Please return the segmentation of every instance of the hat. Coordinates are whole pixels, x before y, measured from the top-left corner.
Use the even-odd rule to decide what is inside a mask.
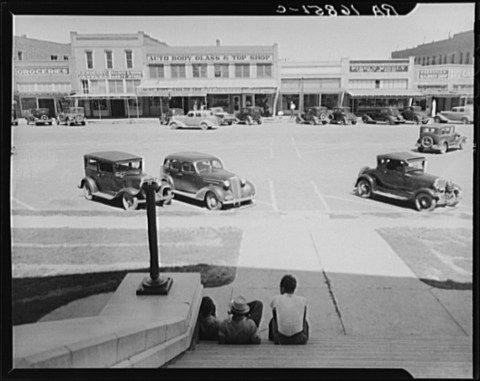
[[[249,306],[248,306],[244,297],[240,296],[239,296],[229,304],[232,313],[235,314],[247,314],[250,310]]]
[[[200,314],[207,316],[213,314],[215,314],[215,305],[212,299],[208,296],[204,296],[202,299],[200,309]]]

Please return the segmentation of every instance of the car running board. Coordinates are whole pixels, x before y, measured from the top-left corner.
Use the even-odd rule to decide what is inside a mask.
[[[378,195],[382,196],[399,200],[406,201],[410,199],[409,197],[401,196],[393,194],[387,192],[379,191],[375,191],[374,193]]]
[[[106,193],[98,191],[99,192],[92,192],[92,195],[98,197],[105,199],[110,200],[114,199],[116,196],[117,195],[113,195]]]

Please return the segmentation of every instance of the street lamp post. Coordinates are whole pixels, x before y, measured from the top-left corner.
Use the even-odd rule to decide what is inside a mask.
[[[173,278],[160,276],[159,267],[159,259],[156,222],[156,212],[155,193],[158,188],[158,184],[153,179],[144,183],[143,187],[146,193],[146,202],[147,216],[150,260],[150,277],[145,277],[136,292],[137,295],[167,295],[173,282]]]

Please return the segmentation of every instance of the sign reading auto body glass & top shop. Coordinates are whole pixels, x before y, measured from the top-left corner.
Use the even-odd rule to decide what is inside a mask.
[[[188,55],[182,54],[176,55],[154,54],[148,54],[147,58],[149,62],[196,62],[273,62],[273,54],[236,54],[194,55]]]
[[[82,71],[78,73],[78,77],[82,79],[141,79],[143,75],[141,71],[124,71],[108,70],[103,71]]]

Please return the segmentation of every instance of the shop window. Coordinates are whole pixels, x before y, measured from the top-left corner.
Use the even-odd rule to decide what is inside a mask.
[[[337,94],[322,94],[321,97],[321,106],[324,106],[330,109],[334,108],[334,107],[338,106],[339,99],[339,95]]]
[[[250,69],[249,71],[250,65],[248,64],[235,64],[235,77],[238,78],[249,78],[250,76]]]
[[[375,80],[375,88],[378,88],[376,89],[380,88],[380,80]]]
[[[272,65],[270,64],[257,64],[257,77],[260,78],[271,78],[272,76]]]
[[[124,92],[123,85],[123,80],[108,80],[109,93],[122,93]]]
[[[111,50],[106,50],[105,52],[106,68],[109,69],[113,69],[113,55]]]
[[[133,52],[130,50],[125,50],[126,65],[127,69],[132,69],[133,67]]]
[[[149,70],[150,78],[164,78],[164,65],[162,64],[151,64],[153,65],[149,65]]]
[[[21,60],[19,61],[23,60],[23,53],[22,51],[18,51],[17,54],[18,60]]]
[[[37,103],[36,98],[21,98],[21,106],[23,111],[28,111],[37,107]]]
[[[207,65],[205,64],[194,64],[192,65],[193,73],[193,77],[196,78],[206,78],[207,76]]]
[[[186,77],[185,72],[185,64],[175,64],[171,65],[171,74],[172,78],[184,78]]]
[[[127,93],[135,93],[137,87],[140,86],[140,80],[126,80],[126,89]]]
[[[92,103],[92,107],[93,111],[96,111],[101,110],[99,111],[107,110],[107,103],[106,99],[99,99],[97,100],[93,100]]]
[[[91,51],[85,51],[86,59],[86,60],[87,69],[93,69],[94,66],[93,61],[93,52]]]
[[[214,74],[215,78],[228,78],[229,76],[229,65],[227,64],[214,64]]]

